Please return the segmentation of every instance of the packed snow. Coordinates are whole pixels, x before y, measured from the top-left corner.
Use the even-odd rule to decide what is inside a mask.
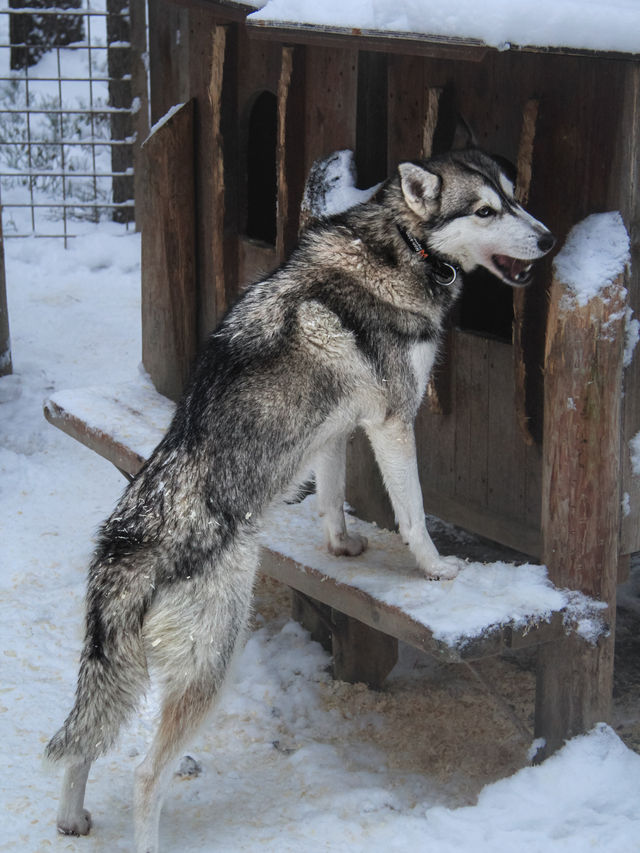
[[[358,589],[385,605],[398,608],[429,630],[435,639],[452,648],[459,647],[501,625],[510,624],[519,629],[549,619],[554,612],[567,609],[567,627],[578,631],[585,639],[595,642],[604,630],[600,613],[607,606],[573,591],[555,588],[548,579],[546,567],[527,563],[516,565],[502,561],[486,563],[468,561],[454,580],[440,583],[426,583],[414,567],[413,559],[399,536],[353,517],[349,519],[349,528],[368,539],[369,547],[361,557],[350,560],[337,560],[326,552],[314,495],[300,503],[269,513],[261,539],[271,548],[294,560],[318,570],[326,577]]]
[[[312,25],[334,28],[427,35],[457,39],[474,39],[502,50],[509,49],[511,45],[603,50],[640,53],[640,6],[636,0],[487,0],[479,6],[476,0],[360,0],[346,3],[342,0],[270,0],[259,10],[248,17],[249,23]]]
[[[308,177],[301,207],[312,217],[326,217],[343,212],[350,208],[367,201],[371,198],[381,184],[365,189],[359,189],[355,186],[357,181],[354,152],[348,149],[335,152],[328,157],[315,162]]]
[[[562,248],[555,258],[553,264],[555,276],[565,284],[580,306],[585,306],[590,300],[599,295],[623,273],[626,265],[630,262],[630,245],[629,236],[620,213],[616,211],[598,214],[592,214],[572,228]]]

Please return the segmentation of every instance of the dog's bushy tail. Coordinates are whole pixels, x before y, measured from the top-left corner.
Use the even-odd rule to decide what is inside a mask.
[[[111,748],[122,725],[135,710],[148,682],[148,671],[142,631],[144,616],[149,603],[149,580],[144,580],[144,590],[135,577],[127,582],[122,571],[113,572],[116,567],[98,563],[91,567],[87,597],[86,634],[82,652],[74,706],[59,731],[52,737],[45,750],[45,758],[51,761],[68,763],[79,760],[93,760]]]

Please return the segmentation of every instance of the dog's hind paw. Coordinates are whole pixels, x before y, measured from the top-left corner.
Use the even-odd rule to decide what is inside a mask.
[[[367,538],[356,533],[342,534],[331,537],[327,543],[328,552],[335,556],[358,556],[366,550],[368,543]]]
[[[81,814],[73,818],[59,818],[57,822],[57,827],[58,833],[62,835],[77,836],[89,834],[92,824],[90,812],[82,808]]]

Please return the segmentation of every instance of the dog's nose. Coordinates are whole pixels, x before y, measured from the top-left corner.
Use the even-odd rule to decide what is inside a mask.
[[[538,238],[538,246],[540,250],[546,253],[550,251],[553,247],[555,243],[555,239],[550,232],[547,232]]]

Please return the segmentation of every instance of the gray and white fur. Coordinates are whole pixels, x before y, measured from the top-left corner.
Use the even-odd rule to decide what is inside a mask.
[[[513,186],[497,161],[474,148],[419,163],[403,163],[370,201],[310,226],[286,265],[248,288],[209,339],[167,433],[103,526],[89,570],[85,635],[74,707],[45,750],[48,758],[66,765],[57,821],[60,833],[87,834],[92,823],[83,803],[90,763],[113,746],[121,726],[133,715],[151,674],[161,684],[162,700],[158,730],[135,778],[135,832],[137,853],[157,853],[159,817],[163,795],[176,760],[212,708],[246,628],[257,564],[256,531],[266,509],[314,471],[327,548],[334,555],[359,555],[367,541],[347,530],[344,508],[346,438],[359,425],[369,437],[403,537],[426,579],[452,578],[459,562],[439,556],[426,530],[412,425],[428,380],[445,318],[459,293],[464,273],[482,265],[511,285],[527,283],[532,262],[546,254],[554,243],[549,231],[515,202]]]

